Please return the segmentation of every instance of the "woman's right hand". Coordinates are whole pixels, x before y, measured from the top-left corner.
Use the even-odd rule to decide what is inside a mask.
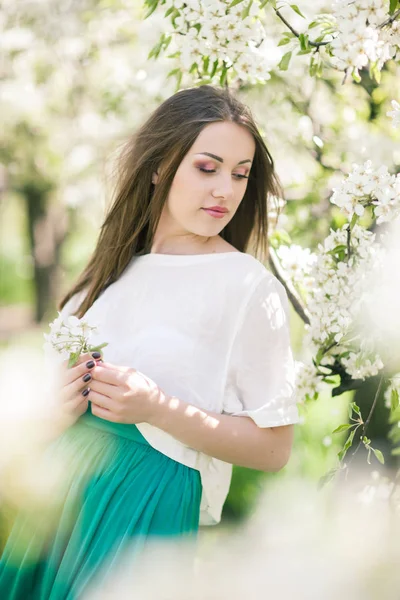
[[[89,392],[91,377],[90,372],[101,359],[101,357],[96,359],[91,354],[87,353],[80,356],[78,362],[72,367],[68,369],[68,360],[64,361],[61,366],[58,405],[62,416],[65,417],[67,426],[69,426],[76,422],[87,410],[88,406],[88,402],[87,397]]]

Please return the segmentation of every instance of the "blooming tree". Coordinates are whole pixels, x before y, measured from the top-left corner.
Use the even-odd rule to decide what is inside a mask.
[[[297,5],[269,0],[145,0],[146,19],[161,8],[168,23],[159,41],[149,54],[156,58],[166,52],[175,65],[168,74],[177,78],[177,88],[188,83],[230,85],[239,89],[260,85],[295,67],[293,57],[306,62],[310,77],[325,78],[329,72],[342,73],[342,83],[361,84],[366,73],[374,87],[380,83],[382,74],[390,63],[398,63],[400,58],[400,6],[397,0],[335,0],[320,11],[321,3],[317,3],[317,11],[310,21]],[[313,250],[292,243],[290,236],[276,228],[271,235],[271,267],[285,286],[295,308],[305,323],[304,348],[308,357],[298,368],[299,403],[316,400],[323,386],[332,384],[332,396],[355,389],[369,378],[382,375],[373,408],[382,387],[386,387],[385,400],[395,427],[400,419],[400,374],[391,372],[388,357],[380,354],[379,334],[370,335],[363,322],[371,281],[371,274],[379,271],[387,258],[386,227],[400,221],[400,174],[391,173],[385,164],[376,166],[368,159],[344,171],[341,165],[329,198],[331,209],[340,211],[340,224],[331,228],[324,240],[319,241]],[[347,440],[339,453],[340,468],[345,467],[344,459],[358,431],[360,442],[368,452],[368,463],[372,452],[381,463],[385,462],[382,452],[373,448],[366,432],[370,416],[365,421],[356,402],[351,402],[349,409],[350,423],[341,424],[334,432],[350,430]],[[400,104],[393,98],[391,111],[386,112],[394,129],[400,125]],[[391,437],[396,444],[400,438],[393,429]],[[323,147],[323,140],[314,135],[316,145]]]
[[[305,323],[304,362],[299,364],[298,385],[301,403],[317,399],[322,386],[333,386],[333,395],[355,388],[369,378],[384,374],[382,382],[394,429],[399,421],[398,367],[388,371],[388,358],[382,353],[377,339],[359,326],[368,294],[366,274],[378,269],[386,259],[385,231],[398,215],[399,176],[394,165],[400,164],[398,146],[400,119],[399,99],[392,98],[399,72],[399,44],[400,3],[393,0],[316,1],[302,6],[270,0],[143,0],[145,22],[138,20],[138,4],[130,0],[109,0],[106,10],[93,0],[85,0],[75,5],[45,1],[6,1],[4,7],[1,48],[6,59],[0,108],[6,116],[6,142],[13,151],[0,157],[8,172],[10,187],[16,186],[31,166],[51,180],[47,206],[63,204],[83,216],[86,237],[91,220],[102,212],[100,177],[93,167],[112,138],[124,135],[141,121],[146,112],[176,88],[206,83],[236,87],[260,117],[260,129],[271,145],[283,183],[292,196],[271,235],[271,266],[286,287],[292,304]],[[339,458],[343,460],[357,430],[370,455],[370,442],[365,434],[368,423],[355,403],[350,403],[351,423],[343,424],[341,432],[350,426],[349,437]],[[388,96],[393,102],[383,117]],[[399,444],[396,429],[391,439]]]

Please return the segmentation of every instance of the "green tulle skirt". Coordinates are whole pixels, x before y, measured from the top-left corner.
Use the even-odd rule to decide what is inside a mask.
[[[135,556],[140,555],[150,540],[180,538],[195,539],[198,531],[201,494],[200,473],[164,455],[148,444],[135,425],[114,424],[97,418],[87,412],[77,423],[51,444],[46,453],[56,465],[59,456],[62,466],[55,493],[49,501],[49,507],[37,513],[22,509],[15,518],[0,561],[0,600],[74,600],[92,586],[101,585],[119,564],[119,558],[129,557],[129,566],[135,569]]]

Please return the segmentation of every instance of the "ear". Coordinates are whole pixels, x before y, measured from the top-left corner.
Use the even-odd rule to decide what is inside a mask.
[[[153,184],[157,184],[158,180],[158,169],[157,172],[152,174],[152,182]]]

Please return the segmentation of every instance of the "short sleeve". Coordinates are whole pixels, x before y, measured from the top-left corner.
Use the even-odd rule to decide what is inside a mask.
[[[267,270],[254,289],[240,319],[230,354],[224,399],[223,412],[235,416],[249,416],[260,427],[275,427],[300,422],[296,401],[295,378],[295,364],[290,342],[289,317],[289,306],[286,290],[273,274]]]

